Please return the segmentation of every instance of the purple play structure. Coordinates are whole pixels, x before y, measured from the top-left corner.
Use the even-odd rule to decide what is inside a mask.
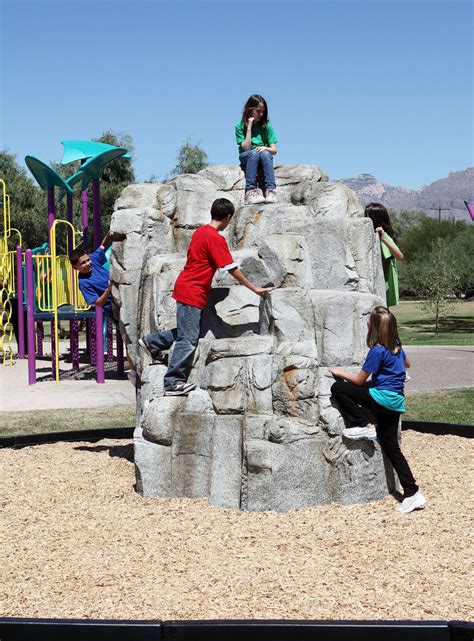
[[[90,363],[96,367],[96,379],[98,383],[105,383],[104,346],[104,324],[103,309],[99,307],[88,308],[84,301],[80,304],[76,277],[71,273],[67,281],[68,300],[57,302],[57,273],[63,276],[66,268],[63,258],[55,255],[56,243],[55,232],[58,222],[67,225],[68,253],[74,247],[73,210],[73,186],[81,181],[82,227],[82,243],[85,249],[89,249],[88,183],[92,181],[93,251],[100,245],[101,222],[100,205],[100,174],[104,166],[113,159],[123,156],[130,157],[125,149],[103,144],[86,141],[63,141],[65,151],[62,164],[79,160],[83,163],[80,170],[66,181],[50,166],[31,156],[25,157],[25,162],[42,189],[47,192],[48,212],[48,243],[35,250],[27,249],[24,260],[21,246],[16,251],[18,310],[18,358],[25,358],[25,327],[23,310],[26,306],[26,335],[28,350],[28,384],[36,384],[36,356],[42,356],[43,322],[51,322],[51,344],[53,375],[59,383],[58,354],[58,326],[60,321],[69,321],[70,331],[70,349],[73,371],[79,371],[79,321],[86,319],[86,344]],[[61,197],[66,195],[66,221],[56,221],[55,198],[55,187],[59,188]],[[122,339],[117,327],[116,336],[117,370],[120,376],[124,376],[124,353]],[[113,322],[106,318],[107,362],[113,362]],[[52,247],[53,255],[48,254]]]

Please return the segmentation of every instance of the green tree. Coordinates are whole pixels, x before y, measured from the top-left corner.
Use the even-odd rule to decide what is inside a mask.
[[[429,261],[424,272],[419,279],[419,292],[424,299],[423,308],[430,313],[434,315],[436,336],[438,335],[440,318],[446,315],[452,308],[456,301],[455,295],[459,288],[460,277],[455,264],[451,259],[449,249],[442,239],[437,239],[433,245]]]
[[[178,153],[176,166],[169,173],[168,178],[172,178],[178,175],[185,174],[194,174],[208,166],[207,158],[207,154],[201,146],[199,141],[194,145],[189,137],[188,137],[181,146]]]
[[[26,172],[19,164],[15,155],[4,149],[0,151],[0,176],[6,184],[6,190],[10,197],[11,226],[19,230],[21,234],[24,248],[37,246],[45,242],[47,235],[47,196],[35,184],[29,177]],[[1,225],[3,233],[3,206],[1,216]],[[19,242],[15,234],[12,238],[13,243]]]

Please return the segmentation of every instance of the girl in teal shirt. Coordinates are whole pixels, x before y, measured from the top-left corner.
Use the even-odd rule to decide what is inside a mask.
[[[402,512],[408,512],[425,507],[426,499],[420,491],[407,462],[400,448],[398,437],[398,427],[400,415],[405,411],[404,385],[406,368],[411,365],[402,348],[395,317],[386,307],[378,306],[369,315],[367,344],[370,349],[360,372],[356,375],[351,374],[340,368],[333,368],[329,371],[337,378],[331,389],[332,395],[347,426],[343,431],[343,436],[349,439],[378,439],[383,450],[398,476],[404,491],[404,499],[397,509]],[[371,375],[371,385],[366,384]]]

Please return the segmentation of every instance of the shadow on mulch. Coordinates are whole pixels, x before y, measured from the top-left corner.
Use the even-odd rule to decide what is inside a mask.
[[[84,451],[94,453],[108,452],[111,458],[117,457],[122,458],[132,463],[134,462],[133,444],[129,444],[125,445],[114,445],[110,446],[104,445],[82,445],[73,448],[79,451]]]

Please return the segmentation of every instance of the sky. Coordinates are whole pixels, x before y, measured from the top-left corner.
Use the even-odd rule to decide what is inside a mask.
[[[175,164],[179,147],[188,138],[204,147],[212,164],[238,164],[234,128],[248,96],[256,92],[266,97],[271,120],[279,140],[276,162],[317,164],[334,180],[369,172],[385,183],[416,189],[473,164],[473,5],[471,0],[262,0],[258,1],[210,0],[80,0],[0,0],[1,78],[0,147],[15,153],[22,165],[27,153],[49,162],[62,159],[61,139],[94,139],[107,129],[132,135],[135,147],[134,164],[138,181],[157,176],[160,180]]]

